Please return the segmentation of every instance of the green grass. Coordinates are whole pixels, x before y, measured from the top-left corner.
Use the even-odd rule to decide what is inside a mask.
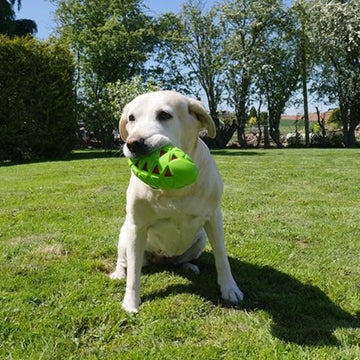
[[[113,282],[106,276],[115,266],[117,235],[124,217],[125,194],[129,173],[125,159],[111,157],[91,158],[92,153],[76,153],[71,161],[8,166],[0,168],[0,359],[264,359],[360,359],[360,353],[360,241],[359,180],[360,150],[288,150],[216,151],[214,155],[225,182],[223,207],[227,247],[234,275],[245,295],[245,302],[237,308],[228,308],[220,303],[213,257],[210,247],[197,262],[202,272],[198,277],[182,269],[155,267],[144,269],[142,277],[142,304],[138,315],[129,315],[120,308],[125,282]]]

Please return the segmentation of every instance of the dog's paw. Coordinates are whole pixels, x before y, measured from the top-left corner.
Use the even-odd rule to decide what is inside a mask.
[[[108,276],[112,279],[115,280],[125,279],[126,277],[126,272],[125,268],[121,267],[121,268],[118,269],[118,268],[112,273]]]
[[[182,265],[184,269],[192,271],[195,275],[200,275],[200,271],[198,266],[188,262],[187,263],[183,263]]]
[[[244,296],[242,292],[238,287],[235,282],[232,284],[226,285],[221,287],[221,292],[223,300],[229,303],[234,304],[238,304],[239,302],[243,301]]]
[[[132,297],[127,297],[125,294],[125,297],[123,301],[122,306],[124,310],[130,313],[136,313],[138,312],[138,308],[141,302],[140,298],[137,299]]]

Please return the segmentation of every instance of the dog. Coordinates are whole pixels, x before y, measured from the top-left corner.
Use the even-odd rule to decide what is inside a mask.
[[[159,91],[144,94],[137,97],[125,106],[119,124],[121,138],[125,141],[123,152],[127,158],[137,158],[149,154],[162,146],[170,144],[183,150],[197,165],[199,172],[196,182],[181,189],[175,190],[154,189],[132,174],[127,191],[126,210],[126,217],[120,231],[118,246],[118,257],[115,271],[109,276],[113,279],[127,279],[125,294],[122,306],[127,312],[137,312],[140,304],[140,277],[142,267],[152,261],[178,265],[182,264],[198,273],[198,268],[189,262],[198,258],[204,249],[208,238],[214,254],[217,273],[217,280],[220,287],[222,298],[227,302],[236,304],[243,300],[243,295],[233,278],[224,243],[224,237],[222,215],[220,206],[223,187],[221,177],[206,145],[198,136],[205,128],[210,139],[216,136],[215,124],[201,102],[172,91]]]

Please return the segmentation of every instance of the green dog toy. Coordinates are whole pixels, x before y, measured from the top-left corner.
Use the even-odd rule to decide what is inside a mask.
[[[145,183],[154,188],[167,190],[176,189],[180,189],[195,182],[198,176],[198,168],[190,157],[180,149],[171,145],[166,145],[141,158],[132,159],[128,159],[131,170],[137,177]]]

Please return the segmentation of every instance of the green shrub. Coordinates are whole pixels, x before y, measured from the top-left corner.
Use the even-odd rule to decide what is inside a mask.
[[[28,161],[49,158],[53,159],[63,157],[73,149],[76,132],[76,125],[74,115],[73,77],[74,72],[72,57],[69,51],[59,44],[44,43],[30,37],[10,39],[0,35],[0,160]]]
[[[331,148],[329,147],[341,148],[344,146],[343,143],[343,136],[341,133],[333,132],[327,132],[326,136],[324,137],[320,134],[318,133],[313,135],[311,139],[311,146],[314,147],[324,147]]]
[[[305,146],[305,142],[304,139],[299,132],[297,132],[293,134],[289,134],[286,139],[287,141],[287,147],[290,148],[296,148],[303,147]]]
[[[333,109],[329,117],[328,122],[329,125],[332,125],[337,128],[340,128],[342,125],[341,113],[339,108],[334,108],[336,109]]]

